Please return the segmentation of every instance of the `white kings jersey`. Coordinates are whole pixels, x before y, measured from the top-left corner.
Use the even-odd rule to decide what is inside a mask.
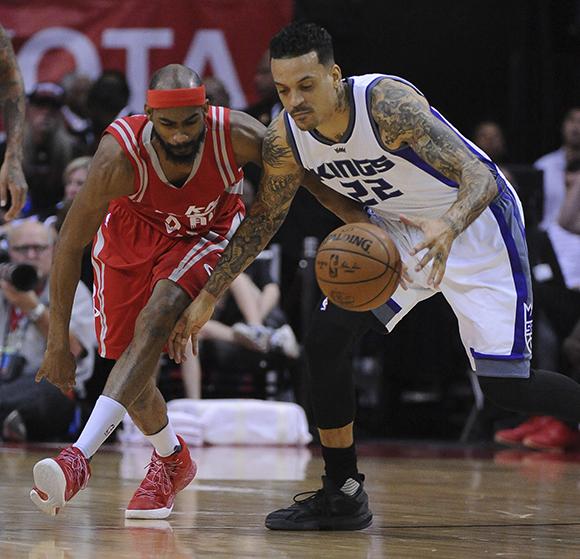
[[[298,163],[318,176],[324,184],[342,194],[352,198],[388,219],[398,220],[400,214],[438,219],[457,199],[458,184],[440,173],[426,162],[409,146],[393,151],[388,150],[382,145],[378,128],[371,114],[371,93],[374,86],[380,81],[387,78],[405,83],[421,94],[414,86],[402,78],[379,74],[348,77],[346,81],[351,110],[349,125],[342,139],[335,144],[314,131],[301,131],[289,115],[284,113],[288,139]],[[465,138],[431,106],[431,113],[452,129],[479,159],[488,166],[497,178],[498,171],[487,155]]]

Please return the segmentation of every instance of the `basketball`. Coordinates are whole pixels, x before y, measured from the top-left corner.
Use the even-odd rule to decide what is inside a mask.
[[[335,305],[350,311],[368,311],[385,303],[391,296],[397,287],[402,268],[399,251],[387,233],[378,226],[368,223],[353,223],[337,228],[324,239],[318,250],[315,263],[316,277],[321,290]]]

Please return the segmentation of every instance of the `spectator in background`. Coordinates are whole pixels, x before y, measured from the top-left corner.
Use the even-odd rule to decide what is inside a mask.
[[[65,186],[65,194],[63,199],[57,206],[56,211],[56,215],[46,220],[46,223],[54,226],[57,232],[59,232],[66,216],[76,195],[85,184],[92,159],[90,156],[84,156],[75,159],[68,164],[64,172],[63,178]],[[88,288],[92,290],[93,284],[93,273],[91,257],[92,247],[92,242],[84,250],[81,265],[81,280]]]
[[[506,162],[507,156],[507,152],[505,136],[501,127],[497,122],[490,120],[485,120],[480,122],[475,126],[473,138],[474,143],[479,147],[495,162],[500,164]]]
[[[534,166],[544,172],[544,212],[541,227],[546,230],[557,221],[566,196],[566,187],[565,174],[568,164],[576,160],[580,160],[580,106],[569,109],[565,116],[562,126],[563,145],[556,151],[546,154],[535,162]]]
[[[90,146],[93,140],[90,121],[88,117],[88,94],[93,82],[87,75],[71,72],[62,78],[60,84],[64,91],[64,104],[61,109],[66,127],[69,133],[74,136],[85,146]]]
[[[538,272],[538,266],[534,267],[535,282],[534,287],[535,309],[542,311],[555,335],[559,352],[564,355],[562,350],[574,343],[574,334],[580,312],[580,236],[566,230],[559,224],[562,214],[567,217],[566,205],[576,190],[576,185],[580,178],[580,107],[573,107],[566,113],[562,127],[563,144],[561,148],[545,155],[535,162],[535,167],[544,172],[544,206],[543,217],[540,227],[546,234],[538,236],[537,245],[546,245],[539,250],[547,255],[541,278]],[[496,441],[509,444],[520,443],[537,449],[558,450],[580,447],[580,436],[576,425],[569,425],[550,417],[532,417],[514,429],[507,429],[495,433]],[[573,361],[559,363],[563,371],[574,377],[575,372]]]
[[[558,224],[565,230],[576,235],[580,235],[580,159],[569,167],[576,170],[568,174],[566,186],[566,193],[564,201],[562,205],[558,220]]]
[[[23,153],[22,148],[24,124],[24,91],[22,78],[15,57],[11,42],[4,28],[0,24],[0,107],[2,111],[3,123],[6,137],[0,157],[2,164],[0,168],[0,205],[5,207],[8,201],[7,194],[10,193],[11,203],[10,209],[5,214],[4,219],[9,220],[17,216],[24,205],[26,200],[27,185],[22,166]]]
[[[109,70],[102,73],[89,90],[87,103],[88,111],[91,122],[93,138],[93,145],[91,146],[90,153],[94,153],[99,142],[102,134],[106,127],[116,119],[131,114],[127,105],[130,97],[130,90],[125,75],[119,71]]]
[[[210,104],[215,106],[230,107],[230,96],[222,81],[215,77],[207,77],[203,80],[206,90],[206,96]]]
[[[65,93],[59,85],[49,82],[38,83],[29,96],[26,114],[26,123],[24,141],[24,157],[23,168],[30,187],[28,204],[24,212],[26,216],[51,209],[62,199],[64,192],[62,178],[65,167],[74,158],[82,154],[83,149],[65,129],[61,111]]]
[[[39,281],[35,289],[21,292],[7,279],[0,281],[0,330],[1,338],[0,423],[3,429],[2,438],[12,440],[39,440],[49,438],[64,438],[74,414],[75,404],[73,395],[66,396],[50,383],[35,383],[35,375],[40,366],[46,346],[46,338],[48,329],[49,279],[55,236],[53,229],[36,221],[25,220],[13,226],[8,232],[8,250],[11,262],[17,264],[28,264],[37,269]],[[92,375],[96,342],[92,311],[91,294],[85,285],[79,283],[74,300],[70,330],[71,350],[78,362],[76,391],[82,396],[85,381]]]
[[[576,172],[570,178],[567,184],[566,197],[561,210],[558,222],[561,227],[574,234],[580,235],[580,172]],[[571,375],[575,378],[580,378],[580,314],[578,320],[571,334],[565,339],[563,344],[564,352],[571,366]]]
[[[86,181],[90,164],[93,158],[89,156],[83,156],[75,159],[70,162],[65,169],[63,174],[65,194],[64,195],[63,202],[71,202],[82,187]]]
[[[270,70],[270,55],[268,49],[260,59],[254,77],[254,85],[259,97],[258,101],[246,109],[246,112],[253,116],[267,127],[276,115],[280,112],[282,108]]]
[[[474,127],[473,142],[486,153],[499,167],[506,177],[517,190],[518,186],[514,176],[506,166],[509,162],[509,158],[505,136],[500,124],[492,120],[483,120]]]

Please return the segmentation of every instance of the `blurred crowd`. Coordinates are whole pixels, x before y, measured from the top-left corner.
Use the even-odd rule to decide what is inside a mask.
[[[75,300],[71,343],[82,366],[74,393],[64,395],[46,383],[32,382],[43,352],[43,336],[40,321],[32,331],[26,313],[49,303],[47,290],[53,247],[69,206],[84,183],[101,134],[114,119],[139,109],[127,107],[130,91],[124,74],[106,70],[96,81],[77,73],[67,74],[59,83],[39,82],[27,96],[25,124],[23,168],[29,188],[26,204],[17,219],[1,225],[3,261],[34,267],[38,274],[35,286],[14,286],[15,276],[3,271],[0,286],[0,329],[2,333],[0,371],[0,424],[4,440],[65,438],[76,434],[106,379],[99,378],[100,364],[96,354],[90,293],[93,284],[89,246],[83,262],[82,281]],[[248,396],[297,398],[296,386],[286,377],[288,393],[279,387],[265,390],[267,375],[274,370],[282,378],[300,368],[304,316],[300,302],[305,284],[300,272],[307,264],[314,245],[340,223],[305,192],[299,192],[287,220],[266,252],[235,284],[202,334],[201,360],[191,358],[181,368],[164,358],[160,364],[160,384],[170,396]],[[580,107],[570,107],[562,121],[562,147],[531,162],[515,162],[510,159],[509,144],[500,123],[485,119],[474,128],[471,140],[495,160],[519,192],[525,208],[535,291],[534,343],[536,367],[563,371],[580,382],[580,115]],[[497,432],[496,441],[506,444],[523,444],[534,448],[565,449],[580,446],[578,428],[555,419],[534,417]],[[282,110],[269,70],[269,56],[266,52],[258,65],[254,81],[259,100],[245,110],[266,125]],[[219,80],[209,75],[204,79],[210,104],[229,106],[229,93]],[[260,177],[258,168],[246,168],[244,194],[246,204],[250,206]],[[59,418],[47,422],[48,409],[58,410]],[[4,158],[5,142],[0,142],[0,161]]]

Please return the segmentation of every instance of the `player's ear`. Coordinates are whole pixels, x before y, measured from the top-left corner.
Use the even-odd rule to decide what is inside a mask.
[[[335,86],[337,86],[342,79],[342,73],[341,69],[337,64],[333,64],[333,65],[330,72]]]
[[[209,99],[206,98],[206,100],[203,106],[203,109],[204,117],[207,116],[209,109],[210,104]]]
[[[150,121],[152,121],[153,117],[153,111],[149,106],[145,104],[144,109],[144,111]]]

